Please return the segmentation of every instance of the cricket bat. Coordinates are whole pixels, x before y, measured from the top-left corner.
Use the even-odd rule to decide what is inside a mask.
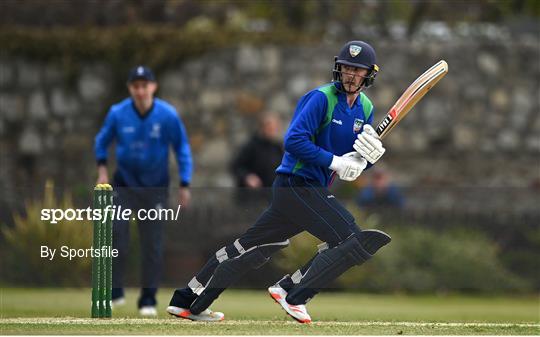
[[[446,75],[448,71],[448,65],[445,60],[441,60],[417,78],[404,92],[392,107],[384,118],[379,124],[375,130],[381,139],[385,137],[406,115],[425,94],[434,87],[436,83]]]

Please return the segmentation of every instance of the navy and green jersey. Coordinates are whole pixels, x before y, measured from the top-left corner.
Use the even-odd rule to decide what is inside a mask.
[[[107,161],[107,149],[112,141],[116,140],[116,158],[118,166],[115,178],[119,179],[123,185],[133,187],[160,187],[167,186],[169,182],[168,166],[169,148],[172,147],[176,154],[180,179],[183,185],[187,185],[191,182],[192,170],[192,160],[190,148],[185,128],[174,107],[161,99],[155,98],[151,109],[146,115],[142,116],[137,112],[132,98],[128,98],[112,106],[106,117],[105,122],[95,139],[95,156],[99,164]]]
[[[373,124],[373,105],[364,93],[360,93],[353,106],[349,107],[346,98],[346,94],[337,90],[334,84],[330,83],[315,89],[304,95],[298,103],[294,114],[284,139],[285,151],[281,164],[277,169],[276,173],[292,174],[319,181],[322,186],[329,186],[331,179],[332,171],[328,168],[332,161],[333,155],[340,156],[354,150],[353,145],[358,133],[362,132],[364,124]]]

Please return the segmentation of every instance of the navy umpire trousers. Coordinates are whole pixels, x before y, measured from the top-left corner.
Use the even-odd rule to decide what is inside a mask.
[[[138,303],[139,308],[143,306],[155,306],[157,289],[161,278],[163,259],[163,240],[164,222],[159,220],[150,221],[137,219],[140,246],[141,268],[141,293]],[[143,188],[115,187],[115,205],[121,205],[123,209],[131,209],[132,217],[136,217],[138,210],[143,209],[147,210],[167,207],[168,193],[166,188]],[[129,259],[129,244],[130,240],[129,221],[115,220],[113,224],[113,248],[118,249],[118,257],[113,259],[113,281],[112,298],[116,299],[124,296],[125,274],[126,265]]]

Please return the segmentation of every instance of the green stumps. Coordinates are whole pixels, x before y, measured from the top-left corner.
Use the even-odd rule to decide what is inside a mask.
[[[92,297],[91,318],[97,318],[112,317],[111,299],[112,291],[112,222],[113,190],[110,184],[99,184],[94,188],[93,203],[93,210],[100,209],[100,217],[94,216],[93,229],[93,238],[92,283]]]

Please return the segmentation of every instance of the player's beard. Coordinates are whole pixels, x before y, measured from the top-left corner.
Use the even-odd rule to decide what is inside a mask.
[[[343,82],[343,88],[346,93],[350,94],[354,94],[362,90],[362,86],[361,84],[359,85],[355,83],[354,79],[349,80],[351,81]]]

